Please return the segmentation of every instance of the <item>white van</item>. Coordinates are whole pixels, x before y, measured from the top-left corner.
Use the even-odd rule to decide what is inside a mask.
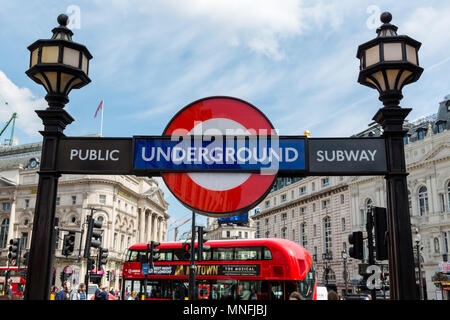
[[[87,300],[91,300],[91,298],[95,295],[96,289],[97,291],[98,285],[96,284],[89,284],[87,290]]]
[[[326,287],[323,287],[317,286],[317,300],[328,300],[328,292]]]

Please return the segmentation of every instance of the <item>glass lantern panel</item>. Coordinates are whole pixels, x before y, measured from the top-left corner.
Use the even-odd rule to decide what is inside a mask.
[[[389,87],[391,90],[395,89],[395,83],[397,76],[399,72],[399,70],[397,69],[390,69],[386,70],[386,73],[388,81]]]
[[[379,71],[375,73],[374,72],[373,76],[378,82],[380,86],[381,91],[385,91],[386,90],[386,86],[383,75],[381,71]]]
[[[80,52],[71,48],[64,47],[63,62],[64,64],[77,68],[79,68],[79,64]]]
[[[401,43],[384,43],[384,60],[387,61],[399,61],[403,60],[402,55],[402,47]]]
[[[83,54],[82,61],[82,71],[87,74],[88,74],[88,61],[87,57]]]
[[[59,47],[57,46],[43,46],[42,49],[41,63],[58,63],[59,49]]]
[[[62,93],[65,89],[70,80],[71,80],[75,77],[74,76],[69,74],[63,73],[61,73],[60,88],[60,92]]]
[[[68,91],[67,94],[75,87],[81,83],[82,83],[82,80],[78,78],[79,79],[76,79],[72,82]]]
[[[51,85],[52,92],[58,92],[57,89],[57,72],[45,72],[45,74],[49,81]]]
[[[365,51],[366,61],[366,67],[368,67],[379,62],[380,62],[379,45],[377,45],[375,46],[370,48]]]
[[[35,74],[34,77],[40,80],[40,81],[45,88],[47,92],[50,92],[49,87],[48,89],[47,83],[41,73],[37,73],[39,74]]]
[[[38,56],[39,48],[37,48],[32,52],[31,57],[31,62],[30,69],[33,66],[37,64],[38,60]]]
[[[405,69],[400,77],[398,85],[398,89],[401,89],[403,87],[405,80],[413,73],[411,72],[406,70]]]
[[[406,45],[406,55],[407,61],[412,63],[416,65],[418,64],[417,61],[416,49],[413,47],[409,45]]]
[[[376,83],[369,78],[366,78],[366,81],[371,84],[377,89],[380,90],[380,89]]]

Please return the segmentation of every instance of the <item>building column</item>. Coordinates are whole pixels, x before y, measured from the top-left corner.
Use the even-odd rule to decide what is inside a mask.
[[[13,239],[14,237],[14,226],[16,223],[16,192],[14,192],[12,198],[10,198],[11,203],[10,206],[9,225],[7,243],[7,248],[9,245],[9,240]],[[30,233],[29,237],[30,241],[32,236]],[[18,238],[22,237],[20,236],[22,235],[17,235]]]
[[[153,214],[151,210],[147,210],[149,211],[148,219],[147,234],[147,243],[153,240]]]
[[[138,213],[140,221],[139,230],[139,242],[142,243],[145,241],[145,208],[138,208]]]

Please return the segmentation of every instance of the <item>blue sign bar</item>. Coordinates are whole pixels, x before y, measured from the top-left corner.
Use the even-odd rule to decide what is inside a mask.
[[[177,171],[209,171],[272,170],[306,170],[305,149],[305,138],[291,138],[263,136],[243,137],[203,137],[181,136],[174,137],[167,136],[163,137],[139,137],[134,139],[134,155],[133,170],[152,170],[164,172]]]

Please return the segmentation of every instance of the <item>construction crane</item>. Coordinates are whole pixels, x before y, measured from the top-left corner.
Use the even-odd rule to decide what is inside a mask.
[[[179,226],[180,227],[192,219],[190,218],[186,220],[180,224],[170,229],[169,231],[174,230],[174,241],[177,241],[177,235]]]
[[[14,112],[9,120],[0,132],[0,136],[1,136],[10,124],[12,121],[11,134],[10,139],[5,139],[5,144],[11,146],[12,146],[13,141],[15,124],[15,120],[17,117],[17,113]]]

